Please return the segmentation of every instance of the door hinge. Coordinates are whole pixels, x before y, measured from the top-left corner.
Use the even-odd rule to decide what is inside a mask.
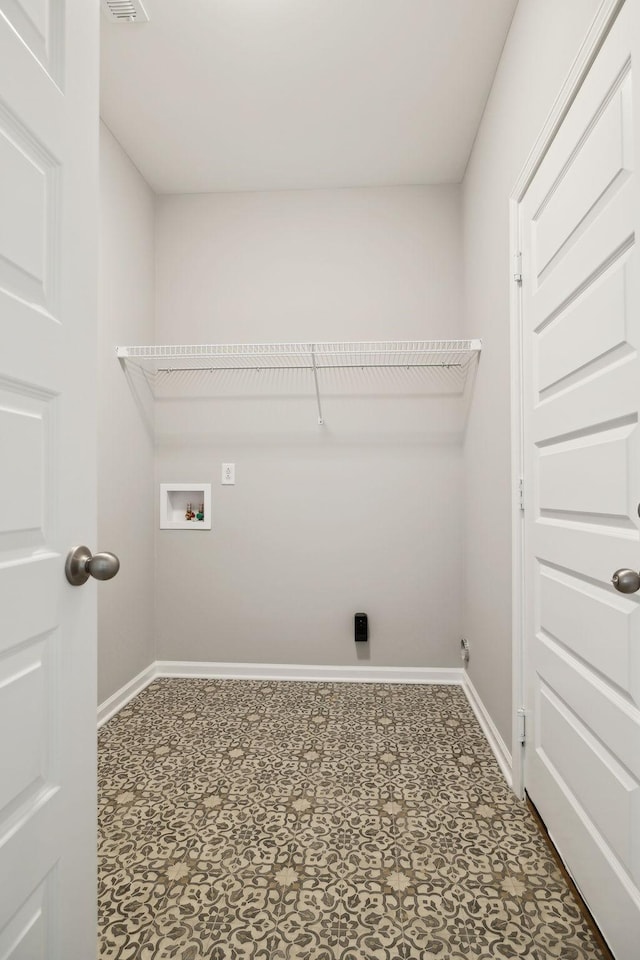
[[[523,280],[522,273],[522,256],[521,252],[514,255],[514,271],[513,278],[516,283],[521,284]]]
[[[522,512],[525,508],[524,499],[524,480],[521,476],[518,483],[518,491],[519,507]]]
[[[519,708],[517,712],[518,734],[518,739],[521,744],[525,744],[526,740],[526,713],[525,708]]]

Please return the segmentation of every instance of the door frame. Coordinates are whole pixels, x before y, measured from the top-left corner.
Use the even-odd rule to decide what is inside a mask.
[[[522,715],[525,705],[525,569],[524,513],[521,507],[521,486],[524,476],[524,421],[522,307],[521,284],[516,280],[520,270],[519,254],[521,249],[521,203],[532,180],[549,149],[593,62],[626,0],[601,0],[592,22],[555,100],[509,196],[510,304],[511,456],[512,497],[511,508],[512,534],[512,788],[518,797],[524,798],[524,752],[526,745],[521,742]]]

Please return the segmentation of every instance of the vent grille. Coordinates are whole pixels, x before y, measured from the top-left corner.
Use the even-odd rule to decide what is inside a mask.
[[[145,10],[141,0],[102,0],[102,8],[110,21],[115,22],[126,23],[139,22],[149,22],[149,17]]]

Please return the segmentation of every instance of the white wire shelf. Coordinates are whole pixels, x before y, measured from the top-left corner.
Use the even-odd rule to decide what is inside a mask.
[[[482,340],[435,340],[421,341],[336,342],[136,346],[118,346],[116,350],[118,359],[132,361],[153,373],[187,370],[258,369],[303,369],[385,367],[440,367],[463,366],[480,353]]]
[[[156,381],[179,371],[266,370],[311,370],[314,376],[319,423],[323,423],[318,375],[319,371],[330,369],[401,368],[423,368],[456,369],[464,376],[480,353],[482,344],[480,339],[466,340],[414,340],[343,342],[321,342],[132,346],[118,346],[115,353],[122,363],[132,363],[141,368]]]

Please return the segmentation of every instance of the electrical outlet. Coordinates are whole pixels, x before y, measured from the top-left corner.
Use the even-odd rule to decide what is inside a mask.
[[[235,484],[235,463],[222,463],[221,483],[224,485],[231,485]]]

